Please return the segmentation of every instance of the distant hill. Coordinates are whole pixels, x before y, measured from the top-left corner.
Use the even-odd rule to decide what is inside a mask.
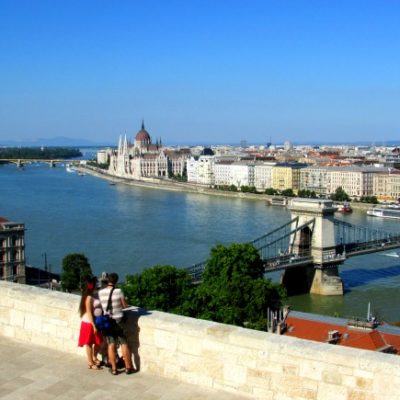
[[[109,146],[109,143],[101,142],[96,142],[85,139],[79,138],[57,137],[52,138],[40,138],[33,140],[19,140],[21,141],[13,140],[0,140],[0,146],[13,147],[39,147],[43,146],[54,147],[87,147],[94,146],[92,147],[103,146]]]

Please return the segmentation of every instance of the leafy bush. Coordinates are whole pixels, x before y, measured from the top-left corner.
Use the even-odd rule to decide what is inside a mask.
[[[174,312],[182,303],[192,288],[192,283],[190,275],[184,270],[170,265],[158,265],[146,269],[141,273],[133,275],[127,277],[126,282],[122,285],[124,292],[128,299],[130,304],[132,304],[149,309]]]
[[[92,272],[91,267],[87,258],[84,254],[72,253],[64,257],[62,262],[61,285],[64,291],[70,292],[81,289],[82,283],[92,276]]]

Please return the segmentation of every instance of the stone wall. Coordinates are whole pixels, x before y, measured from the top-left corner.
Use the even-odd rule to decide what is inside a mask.
[[[275,335],[207,321],[199,320],[158,312],[144,312],[140,310],[129,311],[129,318],[133,331],[131,340],[136,362],[140,364],[141,370],[199,385],[247,394],[253,398],[277,400],[302,399],[328,400],[379,400],[398,399],[400,390],[400,357],[341,347]],[[0,281],[0,335],[53,348],[65,352],[83,354],[76,346],[80,321],[77,310],[79,302],[78,296]]]

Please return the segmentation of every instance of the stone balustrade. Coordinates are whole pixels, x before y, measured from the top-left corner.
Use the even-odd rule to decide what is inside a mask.
[[[131,345],[134,349],[136,363],[140,362],[141,370],[210,388],[222,389],[248,395],[253,398],[277,400],[301,399],[330,400],[381,400],[398,399],[400,390],[400,358],[396,356],[308,341],[201,320],[159,312],[128,311],[133,333]],[[85,354],[76,346],[80,322],[78,312],[79,296],[0,281],[0,335],[70,353]]]

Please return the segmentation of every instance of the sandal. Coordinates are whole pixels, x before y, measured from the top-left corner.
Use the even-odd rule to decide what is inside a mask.
[[[130,374],[134,373],[135,371],[135,369],[133,368],[125,368],[125,374],[129,375]]]
[[[111,368],[110,367],[109,372],[113,375],[118,375],[118,370],[115,370]]]
[[[94,370],[99,370],[101,369],[100,366],[97,365],[93,363],[89,364],[88,363],[88,368]]]

